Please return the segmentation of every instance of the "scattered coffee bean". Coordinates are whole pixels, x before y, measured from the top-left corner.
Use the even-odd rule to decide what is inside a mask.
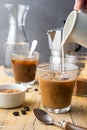
[[[14,114],[12,115],[19,116],[19,112],[16,111],[12,113]]]
[[[27,106],[25,106],[24,109],[21,110],[21,112],[23,115],[28,114],[25,112],[30,110],[31,109]],[[12,113],[14,114],[12,115],[19,116],[19,112],[17,111],[16,111]]]
[[[38,91],[37,87],[36,89],[35,87],[34,91]]]
[[[25,111],[29,111],[31,109],[27,106],[25,106],[24,109]]]
[[[25,115],[26,113],[26,111],[25,110],[21,110],[21,113]]]

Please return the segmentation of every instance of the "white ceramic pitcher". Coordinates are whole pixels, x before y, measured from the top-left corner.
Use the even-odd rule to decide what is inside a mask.
[[[77,11],[72,11],[69,15],[64,26],[63,33],[63,39],[62,44],[64,44],[72,42],[78,43],[80,45],[87,48],[87,13],[86,13],[81,10]]]

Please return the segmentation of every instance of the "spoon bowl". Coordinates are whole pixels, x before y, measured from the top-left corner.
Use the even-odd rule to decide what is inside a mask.
[[[48,125],[51,124],[52,124],[53,120],[50,115],[49,115],[44,111],[38,108],[35,108],[33,111],[38,120],[39,120]]]

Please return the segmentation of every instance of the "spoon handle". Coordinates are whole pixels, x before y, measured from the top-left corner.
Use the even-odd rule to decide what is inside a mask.
[[[87,128],[75,125],[69,122],[66,123],[65,121],[57,122],[53,121],[53,124],[57,126],[65,129],[66,130],[87,130]]]
[[[57,126],[61,128],[65,128],[66,124],[66,122],[64,121],[59,122],[53,121],[52,123]]]
[[[79,126],[73,124],[69,122],[67,122],[65,126],[65,130],[87,130],[87,128],[86,128]]]
[[[30,58],[32,55],[32,54],[34,51],[36,47],[38,42],[36,41],[38,40],[34,40],[33,39],[32,44],[29,56]]]

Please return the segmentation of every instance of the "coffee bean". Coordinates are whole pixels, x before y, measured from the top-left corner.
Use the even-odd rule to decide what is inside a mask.
[[[29,111],[31,109],[27,106],[25,106],[24,109],[25,111]]]
[[[19,112],[16,111],[12,113],[14,114],[12,115],[19,116]]]
[[[24,116],[26,113],[26,111],[25,110],[21,110],[21,112]]]
[[[36,89],[35,87],[34,91],[38,91],[37,87]]]

